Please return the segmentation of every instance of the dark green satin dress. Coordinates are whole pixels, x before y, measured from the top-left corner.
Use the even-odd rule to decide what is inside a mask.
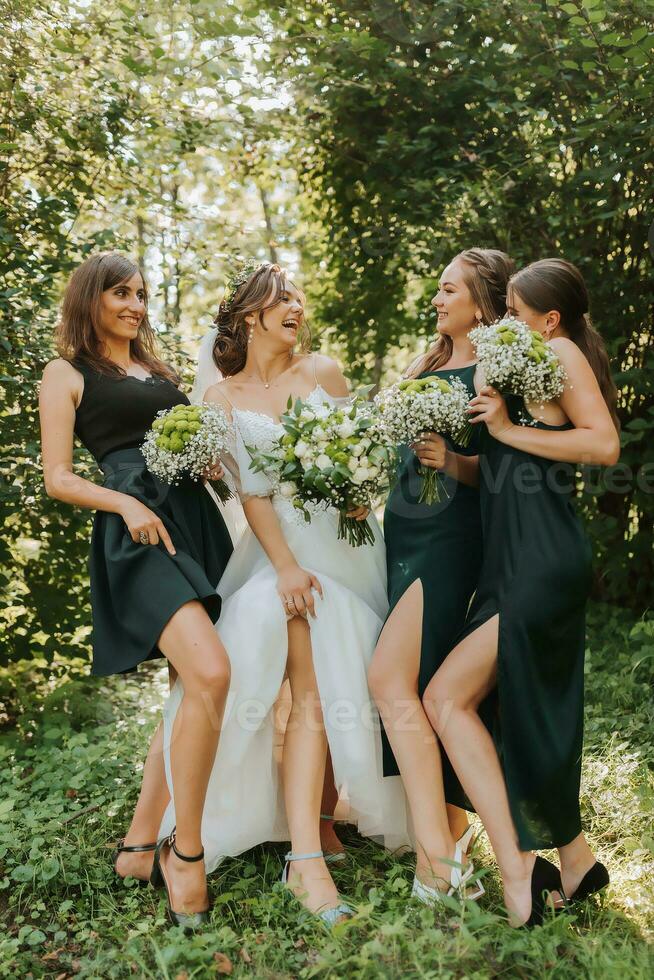
[[[219,617],[222,602],[216,588],[232,552],[232,543],[224,520],[201,483],[186,479],[174,487],[163,483],[149,472],[139,447],[158,412],[189,401],[170,380],[154,377],[144,380],[131,377],[116,377],[104,375],[79,358],[71,363],[84,377],[84,391],[76,413],[75,433],[93,455],[104,475],[103,486],[136,498],[157,514],[169,533],[177,553],[172,557],[161,542],[157,546],[134,543],[120,514],[99,511],[95,513],[89,561],[93,623],[93,674],[106,675],[131,671],[142,661],[162,656],[157,645],[160,634],[172,615],[185,603],[199,599],[214,623]]]
[[[576,467],[528,454],[497,442],[481,424],[480,463],[480,495],[485,554],[476,593],[460,641],[499,613],[498,679],[496,692],[482,705],[481,714],[493,733],[505,776],[511,811],[521,847],[525,850],[564,846],[581,832],[579,801],[583,728],[585,610],[591,584],[591,548],[572,504]],[[511,396],[506,400],[513,422],[532,422],[520,399]],[[566,430],[572,425],[551,426],[538,422],[537,428]]]
[[[482,559],[482,534],[478,491],[447,476],[442,477],[449,496],[432,505],[418,503],[421,484],[418,458],[409,447],[402,447],[397,481],[387,501],[384,517],[384,528],[387,556],[389,615],[414,581],[421,580],[423,595],[423,615],[418,688],[421,696],[438,668],[449,653],[463,627],[471,598],[476,586]],[[447,759],[443,758],[445,791],[448,802],[461,806],[470,806]],[[475,370],[473,366],[427,372],[419,376],[460,377],[474,398],[473,378]],[[384,775],[397,775],[399,770],[386,734],[382,731]],[[477,455],[479,431],[476,427],[468,448],[451,443],[452,450],[463,455]]]

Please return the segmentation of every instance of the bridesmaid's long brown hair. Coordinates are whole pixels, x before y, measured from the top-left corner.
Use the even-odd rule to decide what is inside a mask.
[[[102,252],[91,256],[74,271],[65,290],[56,336],[57,349],[60,356],[69,361],[80,359],[99,372],[112,376],[122,377],[127,373],[107,357],[99,333],[101,297],[103,292],[129,280],[137,273],[141,276],[145,298],[146,311],[136,337],[130,343],[130,354],[134,360],[148,369],[150,373],[178,383],[177,375],[157,356],[156,335],[150,323],[147,311],[148,293],[146,281],[138,264],[128,257],[117,252]]]
[[[513,260],[501,250],[478,248],[474,247],[460,252],[451,261],[461,260],[464,268],[463,279],[470,292],[474,302],[482,312],[481,323],[490,324],[505,314],[507,284],[515,266]],[[448,362],[452,355],[453,343],[451,338],[440,333],[435,342],[429,350],[414,361],[406,373],[405,377],[417,377],[420,373],[435,370]]]
[[[580,349],[588,361],[597,379],[601,391],[615,425],[620,431],[620,424],[617,412],[617,389],[612,377],[608,355],[602,338],[593,325],[589,313],[589,295],[582,275],[576,266],[566,260],[558,258],[548,258],[531,263],[512,275],[507,288],[515,291],[527,306],[543,314],[555,310],[560,313],[560,322],[569,337]]]

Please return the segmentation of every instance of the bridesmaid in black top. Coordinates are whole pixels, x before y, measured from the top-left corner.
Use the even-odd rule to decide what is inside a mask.
[[[145,659],[163,656],[157,645],[161,632],[176,611],[187,602],[199,599],[214,624],[219,619],[221,599],[215,590],[232,550],[231,538],[219,512],[202,486],[189,479],[174,487],[162,483],[147,470],[139,447],[157,412],[189,401],[170,378],[154,375],[142,379],[132,375],[111,378],[78,356],[70,362],[84,380],[83,394],[76,411],[75,434],[94,457],[104,475],[103,486],[139,500],[156,514],[165,529],[159,547],[145,548],[136,543],[120,515],[97,511],[94,520],[90,558],[91,599],[93,618],[93,674],[104,675],[128,671]],[[166,533],[174,550],[172,554],[165,548]]]
[[[207,897],[201,838],[201,815],[229,684],[229,661],[214,626],[221,610],[216,588],[233,548],[224,521],[201,483],[187,480],[172,488],[148,473],[140,446],[158,411],[188,402],[171,370],[155,355],[154,334],[147,316],[147,290],[139,267],[119,253],[95,254],[75,271],[65,292],[57,343],[62,357],[46,365],[40,397],[44,476],[47,494],[71,504],[95,510],[90,560],[93,625],[93,674],[104,675],[132,670],[145,659],[164,656],[184,685],[183,723],[175,730],[172,763],[177,821],[176,837],[157,848],[156,839],[168,798],[163,762],[161,726],[156,732],[145,764],[142,789],[129,832],[115,856],[117,874],[147,881],[154,868],[153,882],[167,885],[170,919],[192,929],[207,918]],[[105,477],[102,486],[74,474],[72,463],[74,433],[95,458]],[[206,476],[219,476],[219,462]]]
[[[584,612],[590,585],[590,549],[571,503],[576,462],[613,465],[619,456],[615,390],[604,345],[587,318],[588,296],[579,270],[561,259],[537,261],[513,276],[508,287],[509,311],[544,336],[558,355],[568,376],[562,397],[541,407],[502,396],[486,384],[471,402],[472,422],[483,423],[480,462],[484,558],[477,591],[459,643],[436,674],[425,695],[424,704],[453,765],[489,835],[503,877],[506,907],[515,923],[537,924],[544,914],[543,891],[564,893],[572,900],[582,899],[608,882],[606,869],[596,862],[580,828],[579,793],[583,719]],[[533,854],[530,850],[555,847],[559,850],[561,870]],[[480,717],[493,702],[498,708],[488,730]]]
[[[436,434],[427,434],[415,447],[403,447],[397,483],[389,497],[384,516],[390,610],[369,669],[369,682],[383,721],[384,775],[401,774],[409,801],[416,839],[417,860],[413,896],[429,904],[438,899],[443,883],[453,884],[452,861],[457,861],[456,846],[465,861],[470,835],[464,807],[471,808],[448,760],[441,750],[420,698],[461,631],[481,567],[482,538],[477,481],[477,432],[467,448],[448,443]],[[508,256],[498,250],[472,248],[457,255],[442,273],[439,291],[431,302],[438,313],[438,338],[428,352],[411,365],[406,376],[460,377],[473,398],[474,351],[468,334],[479,321],[492,322],[506,309],[506,285],[513,266]],[[448,496],[439,503],[428,505],[418,503],[421,479],[418,470],[421,463],[441,470]],[[477,897],[483,891],[478,885],[460,889],[468,897]]]

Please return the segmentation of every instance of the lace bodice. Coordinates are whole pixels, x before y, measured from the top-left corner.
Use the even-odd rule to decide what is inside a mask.
[[[232,406],[232,424],[230,428],[230,456],[225,457],[224,462],[232,477],[237,491],[242,500],[255,496],[270,497],[277,516],[281,522],[304,525],[305,520],[301,512],[293,506],[292,502],[280,494],[277,482],[267,473],[255,473],[249,468],[250,458],[247,446],[266,452],[284,432],[283,425],[267,414]],[[338,398],[330,395],[317,383],[313,390],[302,400],[314,409],[323,405],[334,406],[347,403],[350,398]],[[307,510],[312,514],[326,511],[324,505],[308,503]]]

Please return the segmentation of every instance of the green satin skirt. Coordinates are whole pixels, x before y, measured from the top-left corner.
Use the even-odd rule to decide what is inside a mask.
[[[93,675],[107,675],[129,671],[145,660],[162,656],[157,644],[162,631],[174,613],[188,601],[199,600],[215,624],[220,614],[221,602],[216,589],[233,549],[230,536],[222,516],[201,483],[187,480],[176,486],[165,485],[148,471],[141,451],[135,447],[110,453],[100,463],[106,487],[135,497],[156,513],[167,528],[176,550],[172,557],[161,542],[155,546],[134,543],[122,518],[116,514],[99,511],[95,514],[89,561],[93,623]]]
[[[419,696],[423,695],[430,681],[453,647],[464,625],[471,598],[476,587],[482,560],[482,535],[478,491],[446,476],[443,481],[448,494],[441,502],[429,505],[418,503],[421,481],[415,454],[403,448],[400,478],[388,500],[384,516],[384,530],[387,552],[389,616],[415,581],[420,580],[423,597],[423,609],[418,687]],[[445,795],[448,802],[461,807],[472,808],[441,746]],[[399,775],[399,770],[386,732],[382,729],[383,772],[385,776]]]
[[[389,617],[412,584],[419,579],[422,588],[423,604],[418,690],[421,697],[432,678],[454,646],[458,635],[463,628],[471,599],[476,587],[482,561],[482,531],[478,489],[459,483],[449,476],[441,475],[445,492],[439,502],[430,505],[419,502],[422,481],[418,458],[408,447],[402,447],[396,482],[387,502],[384,517],[384,530],[387,552]],[[447,801],[452,804],[473,809],[446,755],[441,746],[444,788]],[[475,395],[474,380],[475,365],[425,372],[419,376],[457,377],[466,385],[471,399]],[[400,773],[386,734],[382,727],[383,772],[387,777]],[[469,445],[465,447],[455,443],[450,446],[457,453],[470,456],[478,454],[478,426],[472,432]]]
[[[491,618],[498,615],[499,631],[496,689],[479,710],[493,736],[504,773],[511,812],[522,850],[565,846],[581,832],[579,797],[583,740],[585,613],[591,582],[591,548],[572,504],[576,467],[540,458],[501,444],[485,433],[480,458],[480,492],[485,556],[467,622],[457,642],[476,631]],[[517,419],[521,410],[515,399],[508,399],[513,418]],[[538,424],[538,428],[563,430],[569,427]]]

